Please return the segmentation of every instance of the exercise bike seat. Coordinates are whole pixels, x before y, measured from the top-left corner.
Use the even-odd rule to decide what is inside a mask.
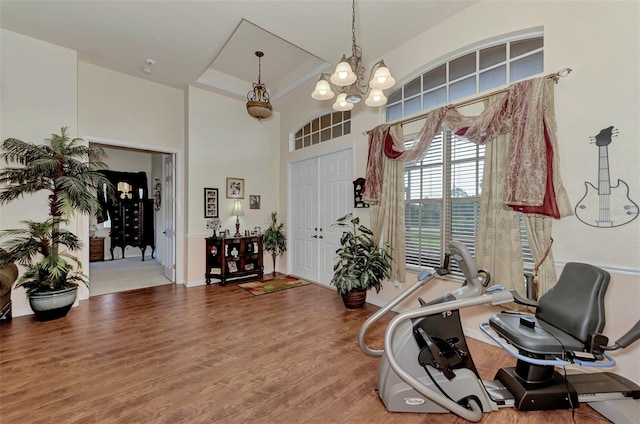
[[[541,297],[537,303],[535,316],[510,312],[503,312],[490,317],[489,324],[494,331],[524,354],[536,357],[558,357],[565,358],[567,352],[590,352],[599,346],[590,346],[590,339],[594,334],[602,332],[605,324],[604,297],[610,278],[609,273],[597,267],[588,264],[571,262],[566,264],[555,286]]]

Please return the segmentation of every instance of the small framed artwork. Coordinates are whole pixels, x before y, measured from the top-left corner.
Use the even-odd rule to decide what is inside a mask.
[[[249,195],[250,203],[250,209],[260,209],[260,195]]]
[[[218,218],[219,216],[218,207],[219,203],[218,194],[218,188],[204,188],[204,218]]]
[[[235,261],[230,261],[229,263],[228,261],[229,272],[233,273],[238,271],[237,265]]]
[[[236,178],[226,177],[226,198],[239,199],[244,199],[244,179],[240,178]]]

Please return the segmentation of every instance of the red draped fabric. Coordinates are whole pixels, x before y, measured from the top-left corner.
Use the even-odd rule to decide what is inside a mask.
[[[545,77],[514,83],[494,102],[487,106],[480,115],[467,117],[451,106],[445,106],[430,112],[413,148],[399,152],[394,147],[402,144],[402,140],[395,140],[388,124],[376,127],[369,134],[369,156],[367,165],[365,201],[371,204],[379,204],[382,181],[382,154],[392,159],[406,161],[417,159],[425,153],[431,140],[444,124],[473,143],[484,144],[503,132],[510,132],[509,161],[504,197],[505,205],[519,211],[558,218],[572,214],[569,207],[558,208],[557,189],[554,185],[561,180],[554,177],[554,164],[555,126],[549,123],[556,118],[550,116],[552,96],[548,91]],[[566,194],[562,189],[563,205],[567,203]]]

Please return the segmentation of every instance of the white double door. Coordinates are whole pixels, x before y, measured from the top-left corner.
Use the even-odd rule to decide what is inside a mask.
[[[302,278],[329,286],[333,273],[333,267],[342,231],[332,226],[336,220],[353,210],[353,149],[348,149],[337,152],[297,162],[291,164],[291,183],[290,187],[291,211],[292,266],[291,273]]]

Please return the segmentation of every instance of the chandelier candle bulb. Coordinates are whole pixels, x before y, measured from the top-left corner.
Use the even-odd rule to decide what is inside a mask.
[[[380,62],[380,67],[375,71],[373,79],[369,83],[370,87],[374,89],[378,89],[382,90],[387,89],[391,87],[395,84],[395,79],[391,75],[389,69],[385,65],[383,61]]]
[[[338,96],[335,103],[333,105],[333,109],[339,111],[346,111],[350,110],[354,107],[354,103],[349,103],[346,98],[346,93],[342,93],[338,95]]]
[[[316,87],[312,95],[313,98],[319,100],[327,100],[332,98],[336,95],[331,89],[330,85],[323,75],[322,75],[316,85]]]
[[[356,82],[357,78],[356,74],[354,73],[345,56],[343,55],[341,62],[337,66],[335,70],[334,74],[331,75],[331,82],[339,86],[348,86]]]
[[[372,107],[379,106],[386,104],[387,100],[387,98],[382,91],[383,90],[377,89],[373,89],[368,97],[365,102],[367,105]]]

